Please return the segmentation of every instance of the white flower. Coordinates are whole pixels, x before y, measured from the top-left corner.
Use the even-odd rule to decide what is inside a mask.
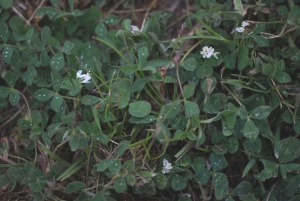
[[[247,21],[243,21],[241,27],[237,27],[236,30],[237,31],[240,33],[243,33],[244,31],[246,26],[250,25]]]
[[[244,27],[237,27],[236,30],[237,32],[242,33],[244,32]]]
[[[169,173],[172,168],[173,168],[171,163],[167,162],[169,161],[165,159],[163,161],[164,168],[163,166],[162,172],[163,174],[168,173]]]
[[[202,53],[203,58],[211,58],[209,57],[213,56],[217,59],[218,59],[217,54],[221,53],[219,52],[214,52],[214,48],[205,46],[200,53],[201,55]]]
[[[82,70],[79,70],[76,75],[78,80],[79,80],[80,83],[90,83],[91,77],[89,73],[83,74],[82,75]]]
[[[136,26],[130,26],[131,30],[131,33],[134,35],[139,35],[141,33],[140,29]]]

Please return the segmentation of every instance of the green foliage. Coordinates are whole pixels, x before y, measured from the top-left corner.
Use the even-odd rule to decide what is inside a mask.
[[[123,19],[115,14],[100,10],[101,4],[111,4],[96,0],[83,10],[76,9],[76,3],[72,0],[63,3],[56,0],[51,0],[46,7],[39,7],[33,16],[40,19],[39,24],[34,24],[13,13],[16,8],[11,0],[0,1],[0,42],[1,58],[0,98],[1,120],[0,127],[4,134],[0,147],[0,188],[36,200],[57,200],[61,198],[69,200],[121,200],[120,196],[131,194],[137,198],[148,196],[154,197],[168,193],[175,200],[197,200],[285,200],[294,201],[299,200],[300,142],[298,138],[300,131],[299,63],[300,53],[298,44],[300,27],[300,6],[294,4],[300,1],[267,0],[263,1],[235,1],[195,0],[196,13],[190,12],[179,35],[172,35],[174,13],[165,10],[149,13],[140,27],[134,25],[135,19]],[[185,36],[186,29],[192,30],[198,24],[192,36]],[[127,9],[132,1],[124,1],[123,8]]]

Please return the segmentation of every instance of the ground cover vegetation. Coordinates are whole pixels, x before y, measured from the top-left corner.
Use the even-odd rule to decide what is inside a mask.
[[[46,0],[26,1],[0,0],[0,73],[0,127],[1,131],[0,160],[0,200],[104,200],[172,200],[189,201],[193,200],[294,201],[300,200],[300,143],[299,139],[300,127],[299,97],[300,57],[299,44],[300,24],[300,0],[196,0],[156,1],[128,0],[112,1]]]

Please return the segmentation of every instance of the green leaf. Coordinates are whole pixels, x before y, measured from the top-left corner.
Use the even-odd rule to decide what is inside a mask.
[[[4,8],[2,9],[7,9],[11,7],[13,3],[13,0],[0,0],[0,7]]]
[[[50,99],[54,96],[54,92],[45,88],[43,88],[38,90],[34,93],[34,97],[39,100],[39,101],[44,102]]]
[[[176,117],[179,112],[181,108],[181,104],[182,100],[178,100],[171,102],[163,106],[160,111],[159,115],[159,119],[160,119],[171,118],[169,119]]]
[[[86,95],[81,98],[81,103],[85,105],[92,105],[98,103],[101,99],[98,97],[90,95]]]
[[[131,96],[131,88],[129,82],[124,80],[120,80],[113,83],[112,87],[111,91],[112,90],[111,96],[112,98],[112,102],[117,104],[119,109],[122,109],[126,107],[127,106]]]
[[[130,172],[134,170],[135,164],[134,160],[128,160],[123,164],[122,169],[127,171]]]
[[[147,82],[148,82],[148,79],[144,78],[137,78],[132,87],[132,92],[138,92],[142,90]]]
[[[257,119],[263,119],[267,118],[272,111],[272,107],[268,106],[260,106],[256,108],[252,111],[251,112],[249,116],[250,118]]]
[[[248,52],[248,48],[245,46],[240,46],[238,49],[237,54],[237,56],[236,54],[238,60],[237,65],[237,66],[239,70],[243,70],[248,64],[249,63]]]
[[[129,118],[129,122],[131,123],[138,124],[145,124],[150,123],[156,120],[156,117],[155,117],[151,115],[147,115],[147,116],[141,118],[139,117],[133,117],[133,116]]]
[[[237,185],[233,190],[231,193],[232,196],[237,196],[250,194],[252,191],[252,184],[250,182],[246,181],[243,181]]]
[[[0,175],[0,188],[4,188],[6,186],[10,184],[10,182],[8,178],[6,178],[8,177],[4,175]]]
[[[228,195],[229,191],[229,185],[228,180],[225,174],[224,174],[220,172],[215,172],[214,174],[213,172],[212,183],[212,184],[215,188],[215,196],[217,200],[220,200],[224,198]]]
[[[212,174],[213,173],[209,170],[205,168],[200,168],[197,172],[196,170],[196,174],[194,176],[195,181],[199,184],[202,185],[206,184],[209,180]]]
[[[253,176],[258,180],[261,181],[266,181],[264,180],[272,177],[277,177],[279,168],[279,165],[276,163],[269,160],[264,159],[260,159],[260,160],[264,165],[264,169],[258,174]]]
[[[233,128],[235,124],[237,116],[237,112],[233,110],[226,110],[222,112],[222,118],[223,118],[225,123],[228,128]]]
[[[7,98],[10,93],[11,89],[7,87],[0,86],[0,97],[3,98]]]
[[[155,175],[152,180],[157,188],[159,189],[163,189],[167,186],[168,178],[164,175],[160,173],[159,173]]]
[[[254,123],[251,119],[247,119],[247,120],[244,126],[243,130],[243,134],[247,139],[248,137],[251,141],[255,141],[259,133],[259,131],[255,124]]]
[[[196,72],[196,76],[199,78],[204,79],[202,78],[208,77],[212,75],[213,71],[212,67],[206,63],[205,63],[201,66],[200,66]]]
[[[183,86],[183,95],[185,99],[187,99],[193,96],[195,91],[195,85],[194,81],[191,82]]]
[[[47,184],[47,180],[44,176],[44,175],[41,170],[35,169],[34,169],[30,171],[28,175],[28,185],[30,189],[34,192],[41,192]]]
[[[118,178],[114,180],[114,188],[117,193],[122,193],[126,190],[127,186],[126,181],[124,177],[118,177]]]
[[[76,181],[69,183],[66,187],[64,191],[65,193],[69,194],[83,190],[86,187],[84,182],[79,181]]]
[[[151,111],[151,104],[149,102],[145,101],[135,101],[137,102],[133,102],[129,104],[129,108],[128,111],[132,116],[137,117],[144,117],[148,115]]]
[[[61,70],[64,66],[65,63],[63,53],[61,52],[59,52],[53,56],[50,60],[50,65],[52,69],[52,70],[57,71]]]
[[[9,64],[11,63],[11,57],[13,53],[13,48],[9,46],[5,46],[2,51],[2,56],[3,60]]]
[[[53,70],[52,72],[51,70],[52,85],[54,90],[57,92],[59,91],[61,86],[62,80],[62,79],[61,75],[57,72]]]
[[[294,137],[289,137],[279,141],[279,142],[277,146],[278,150],[278,156],[275,157],[281,162],[279,163],[284,163],[289,162],[299,157],[300,155],[300,140]]]
[[[252,141],[250,139],[246,139],[243,144],[244,148],[248,151],[259,153],[261,150],[261,141],[258,137],[256,140]]]
[[[299,20],[300,12],[300,7],[297,5],[293,5],[287,19],[287,23],[290,25],[295,25],[299,26],[300,22]]]
[[[185,60],[181,63],[181,65],[185,70],[190,71],[194,71],[197,67],[198,65],[196,59],[194,57],[190,57],[192,58],[189,58]]]
[[[51,45],[49,46],[57,48],[57,50],[61,50],[61,47],[59,41],[55,38],[49,35],[50,34],[45,34],[45,40],[46,44]]]
[[[9,96],[9,100],[12,106],[17,106],[18,103],[20,99],[20,95],[18,91],[14,90],[12,90]]]
[[[281,164],[280,167],[280,171],[283,178],[284,179],[286,178],[286,174],[289,172],[295,171],[299,171],[300,169],[300,164],[293,163],[291,164]]]
[[[174,174],[176,175],[172,177],[171,183],[171,187],[176,191],[182,190],[186,188],[187,183],[185,179],[181,176],[177,174]]]
[[[16,81],[18,80],[19,76],[14,73],[10,71],[8,71],[5,75],[4,80],[5,78],[6,83],[11,87],[12,87],[14,86]]]
[[[265,27],[265,23],[257,23],[253,29],[253,33],[251,34],[255,34],[253,35],[258,34],[259,34],[259,33],[264,31]]]
[[[203,92],[207,95],[210,95],[213,91],[217,84],[217,81],[215,77],[213,76],[209,77],[208,77],[204,79],[201,85],[201,88]]]
[[[67,41],[63,44],[65,45],[62,47],[62,52],[64,52],[66,54],[70,53],[70,52],[75,46],[75,44],[69,41]]]
[[[156,137],[156,138],[161,144],[165,145],[167,141],[168,142],[169,141],[171,134],[169,130],[163,123],[157,122],[156,124],[156,128],[158,133]]]
[[[290,75],[284,72],[276,72],[275,77],[276,80],[280,83],[287,83],[291,81],[291,77],[289,76]]]
[[[48,16],[50,20],[54,18],[54,16],[56,16],[57,15],[59,11],[57,9],[48,7],[42,7],[40,8],[39,8],[35,14],[35,16],[45,15],[49,15]]]
[[[211,153],[213,154],[210,154],[209,159],[211,163],[212,168],[214,171],[218,171],[223,169],[227,167],[228,165],[228,164],[224,156],[223,155],[219,155],[215,153]]]
[[[224,65],[229,69],[234,69],[236,66],[236,62],[237,58],[236,55],[232,54],[228,54],[230,55],[226,55],[223,60],[224,61]]]
[[[126,75],[130,75],[138,71],[139,69],[137,65],[135,64],[127,64],[129,65],[120,66],[119,69]]]
[[[248,173],[255,163],[256,163],[257,159],[254,158],[250,160],[249,161],[245,168],[244,169],[242,176],[243,177]]]
[[[231,137],[227,139],[225,145],[227,145],[229,153],[233,154],[236,153],[239,147],[239,143],[237,139],[232,137]]]
[[[61,106],[64,100],[63,99],[60,95],[55,95],[52,100],[51,103],[51,107],[55,112],[59,112]]]
[[[110,172],[110,173],[114,174],[118,174],[121,168],[121,161],[118,159],[113,158],[111,159],[110,159],[108,164],[108,168]]]
[[[253,35],[253,38],[256,43],[259,47],[263,47],[268,46],[268,40],[261,36],[255,35]]]
[[[108,159],[104,159],[106,160],[101,160],[97,165],[97,171],[103,172],[105,170],[109,167],[109,164],[110,160]]]
[[[107,16],[106,16],[104,20],[104,23],[109,24],[107,25],[113,26],[117,24],[121,21],[121,18],[115,15],[111,14]]]
[[[44,51],[41,51],[40,58],[41,65],[44,67],[49,65],[50,61],[49,55],[48,54],[46,50],[42,50]]]
[[[126,150],[130,144],[130,141],[124,140],[120,142],[117,150],[117,156],[115,157],[119,158]]]
[[[268,63],[269,64],[263,64],[262,67],[262,73],[265,75],[272,75],[274,73],[275,69],[276,68],[272,65]]]
[[[3,22],[1,22],[0,25],[0,39],[4,42],[2,43],[6,43],[8,41],[9,37],[9,33],[8,26]],[[7,0],[3,0],[1,1],[5,1]]]
[[[148,55],[148,49],[145,45],[144,47],[141,47],[138,51],[138,57],[139,65],[141,66],[147,61]]]
[[[32,123],[32,122],[23,118],[19,118],[21,119],[18,119],[17,123],[18,127],[19,127],[23,130],[31,128],[33,124]]]
[[[185,100],[187,101],[184,101],[184,105],[185,113],[187,117],[198,116],[199,116],[200,112],[198,104],[194,103],[196,102],[189,101]]]
[[[107,34],[107,29],[104,23],[103,22],[99,22],[95,28],[95,32],[98,37],[101,38],[106,38]]]

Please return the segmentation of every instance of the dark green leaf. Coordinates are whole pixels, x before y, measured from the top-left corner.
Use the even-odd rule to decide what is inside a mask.
[[[263,119],[267,118],[272,111],[272,108],[269,106],[260,106],[256,108],[250,113],[249,117],[255,119]]]
[[[182,190],[185,189],[185,188],[187,184],[186,180],[181,176],[177,174],[174,175],[176,176],[173,176],[171,183],[171,187],[176,191]]]
[[[185,99],[187,99],[193,96],[195,91],[195,85],[194,81],[191,82],[183,86],[183,95]]]
[[[122,193],[126,190],[127,186],[126,181],[124,177],[117,177],[119,178],[115,179],[114,184],[114,189],[115,189],[117,193]]]
[[[9,46],[5,46],[2,51],[2,56],[3,60],[9,64],[11,63],[11,57],[13,53],[13,48]],[[0,28],[1,30],[1,26]]]
[[[20,99],[20,95],[18,91],[14,90],[12,90],[9,96],[9,100],[12,106],[17,106],[18,103]]]
[[[57,72],[63,68],[65,63],[64,61],[64,57],[62,52],[59,52],[53,56],[50,61],[50,65],[52,69],[52,70],[57,71]]]
[[[265,38],[261,36],[255,35],[253,35],[253,38],[256,43],[259,47],[263,47],[268,46],[268,40]]]
[[[264,180],[272,177],[277,177],[279,168],[279,165],[276,163],[269,160],[264,159],[260,159],[260,160],[264,165],[264,169],[258,174],[253,176],[260,181],[266,181]]]
[[[228,165],[228,164],[224,156],[223,155],[219,155],[215,153],[211,153],[213,154],[210,154],[209,159],[211,163],[212,168],[214,171],[218,171],[223,169],[227,167]]]
[[[194,57],[190,57],[192,58],[189,58],[182,62],[181,65],[185,70],[190,71],[194,71],[197,67],[198,65],[196,59]]]
[[[9,37],[9,33],[8,26],[3,22],[1,22],[0,25],[0,39],[4,42],[2,43],[6,43],[7,42]],[[1,1],[5,1],[7,0],[3,0]]]
[[[66,186],[66,187],[64,191],[64,192],[69,194],[83,190],[86,186],[84,185],[86,184],[80,181],[75,181],[70,183]]]
[[[200,112],[199,107],[195,102],[189,101],[185,100],[187,101],[184,101],[184,105],[185,113],[187,117],[198,116],[199,116]]]
[[[275,77],[276,80],[280,83],[286,83],[291,81],[291,77],[289,76],[290,75],[284,72],[276,72]]]
[[[215,196],[217,200],[220,200],[224,198],[228,195],[229,191],[229,185],[228,180],[225,174],[224,174],[220,172],[216,172],[214,173],[213,174],[212,184],[215,188]]]
[[[243,134],[247,139],[248,137],[251,141],[255,141],[259,133],[259,131],[255,124],[254,123],[251,119],[248,119],[245,124],[243,130]]]
[[[54,92],[45,88],[43,88],[38,90],[34,93],[34,97],[42,102],[44,102],[50,99],[54,96]]]
[[[289,162],[299,157],[300,155],[300,140],[294,137],[288,137],[290,138],[286,138],[280,141],[279,142],[277,146],[278,150],[278,156],[276,156],[280,162],[281,163]]]
[[[90,95],[86,95],[81,98],[81,103],[85,105],[91,105],[95,104],[101,100],[100,98],[95,96]]]

